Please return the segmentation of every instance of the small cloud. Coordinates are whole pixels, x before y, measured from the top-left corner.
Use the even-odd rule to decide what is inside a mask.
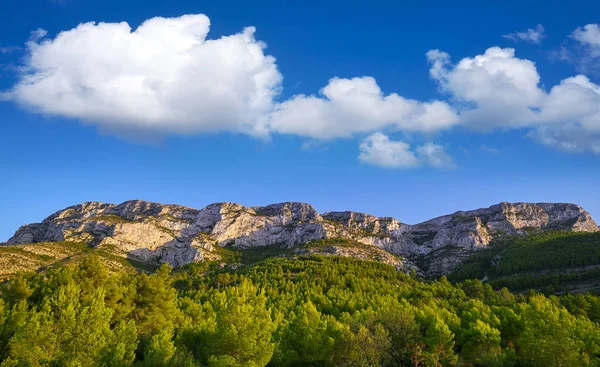
[[[441,169],[453,169],[457,167],[452,157],[447,154],[442,146],[432,143],[427,143],[424,145],[416,148],[416,152],[419,159],[423,163],[428,166]]]
[[[568,61],[575,64],[580,72],[585,73],[596,73],[600,72],[600,24],[589,24],[582,27],[579,27],[572,32],[569,38],[575,41],[576,45],[569,48],[562,46],[560,55],[562,60]]]
[[[589,24],[583,27],[579,27],[569,36],[573,39],[577,41],[581,44],[592,48],[592,51],[598,52],[600,57],[600,25],[596,24]]]
[[[499,154],[500,152],[500,150],[496,148],[488,146],[484,144],[481,144],[479,148],[483,151],[484,151],[491,154]]]
[[[20,47],[12,46],[8,46],[4,47],[0,47],[0,54],[9,54],[21,50],[21,48]]]
[[[317,151],[315,150],[322,151],[327,150],[327,146],[325,142],[320,140],[309,140],[305,142],[301,145],[301,149],[305,151]]]
[[[45,37],[46,37],[48,33],[45,29],[39,28],[35,30],[30,32],[29,42],[35,42],[39,41]]]
[[[362,141],[359,148],[360,149],[359,160],[366,163],[385,168],[415,168],[421,166],[427,166],[435,168],[449,169],[457,167],[452,158],[444,151],[443,147],[432,143],[427,143],[418,147],[413,152],[410,148],[410,144],[400,141],[393,141],[386,135],[380,132],[376,132]]]
[[[410,150],[410,145],[401,141],[391,141],[388,136],[378,132],[367,137],[360,145],[360,151],[359,160],[363,162],[381,167],[390,168],[411,168],[420,165],[415,153]]]
[[[569,48],[564,45],[563,45],[557,50],[551,51],[549,55],[550,60],[553,60],[572,62],[574,58],[574,54],[573,53]]]
[[[0,102],[6,102],[10,101],[10,95],[8,93],[0,91]]]
[[[516,42],[521,41],[537,44],[541,43],[541,42],[546,36],[544,28],[540,23],[533,29],[528,29],[523,32],[515,32],[504,35],[502,37],[509,39]]]

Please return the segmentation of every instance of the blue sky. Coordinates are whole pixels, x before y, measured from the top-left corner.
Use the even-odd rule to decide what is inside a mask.
[[[56,210],[84,201],[121,202],[132,198],[202,207],[213,202],[232,201],[250,206],[285,201],[311,202],[320,211],[357,210],[414,223],[454,211],[488,206],[501,201],[575,202],[600,219],[600,203],[596,192],[600,182],[600,56],[599,5],[592,1],[553,2],[531,1],[492,3],[470,1],[417,3],[276,1],[248,2],[175,0],[163,1],[4,0],[0,14],[0,182],[0,241],[5,240],[22,224],[39,221]]]

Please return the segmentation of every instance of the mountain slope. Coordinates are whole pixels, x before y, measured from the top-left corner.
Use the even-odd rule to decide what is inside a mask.
[[[199,210],[177,205],[166,205],[142,201],[128,201],[118,205],[92,202],[75,205],[55,213],[41,222],[21,227],[6,244],[15,245],[48,242],[84,243],[94,248],[109,248],[115,255],[152,266],[167,262],[175,266],[207,260],[237,259],[232,254],[263,248],[276,249],[269,253],[288,256],[317,253],[383,261],[405,271],[416,267],[419,272],[428,276],[447,274],[466,259],[495,240],[513,236],[524,236],[531,232],[558,230],[577,232],[596,232],[598,228],[588,212],[573,204],[555,204],[503,203],[484,209],[461,211],[414,225],[409,225],[389,217],[376,217],[368,214],[352,212],[331,212],[320,214],[310,204],[290,202],[252,208],[233,203],[216,203]],[[332,241],[325,246],[317,244],[322,240]]]
[[[532,288],[552,293],[568,291],[574,293],[593,291],[600,292],[600,232],[590,233],[556,231],[535,234],[525,237],[510,238],[494,243],[487,248],[470,257],[447,277],[452,280],[459,281],[476,278],[483,279],[497,289],[505,286],[514,291],[524,291]]]

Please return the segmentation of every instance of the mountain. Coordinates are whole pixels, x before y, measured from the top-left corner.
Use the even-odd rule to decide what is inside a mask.
[[[135,200],[117,205],[97,202],[87,202],[58,211],[39,223],[21,226],[0,250],[0,254],[6,254],[4,262],[17,263],[25,258],[31,263],[30,268],[75,256],[82,248],[103,253],[117,263],[152,267],[167,262],[174,266],[206,260],[219,260],[223,262],[247,262],[269,256],[292,256],[318,254],[350,257],[384,262],[404,271],[412,269],[428,277],[449,274],[468,258],[494,241],[548,231],[593,232],[600,230],[589,213],[578,205],[545,203],[502,203],[483,209],[457,212],[414,225],[405,224],[391,217],[379,217],[350,211],[319,213],[308,203],[289,202],[259,207],[247,207],[234,203],[220,203],[212,204],[200,210],[178,205],[169,205]],[[41,244],[38,248],[29,244]]]

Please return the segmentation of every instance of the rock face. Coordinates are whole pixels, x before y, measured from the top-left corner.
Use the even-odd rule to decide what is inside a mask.
[[[445,274],[455,268],[462,260],[499,237],[527,235],[528,231],[562,230],[591,232],[599,230],[588,212],[575,204],[525,203],[501,203],[485,209],[458,212],[414,225],[408,225],[388,217],[379,218],[368,214],[352,212],[330,212],[320,215],[310,204],[290,202],[252,208],[233,203],[216,203],[199,210],[177,205],[166,205],[142,201],[128,201],[118,205],[89,202],[67,208],[51,215],[40,223],[24,225],[6,244],[25,244],[41,242],[72,241],[113,248],[123,255],[148,263],[169,263],[176,266],[192,262],[219,258],[219,248],[224,246],[242,249],[259,246],[275,245],[290,248],[319,239],[341,238],[365,245],[373,250],[333,247],[316,252],[338,256],[367,257],[406,269],[411,268],[410,260],[420,264],[420,271],[429,276]],[[393,256],[388,253],[408,259],[403,262]]]

